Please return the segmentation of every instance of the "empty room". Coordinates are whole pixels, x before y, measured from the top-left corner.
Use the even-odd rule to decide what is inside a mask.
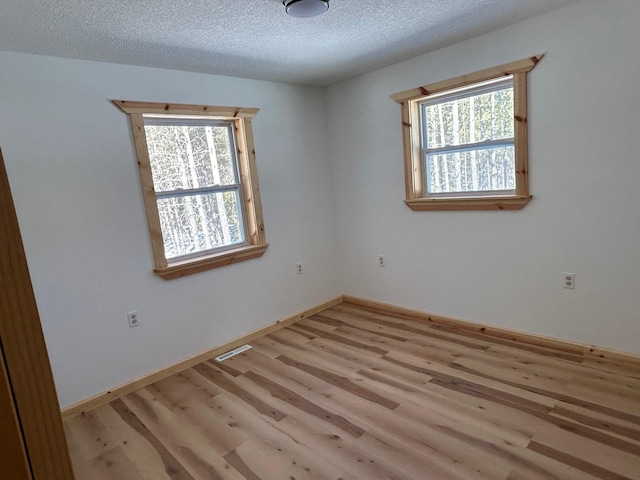
[[[0,6],[0,480],[470,480],[640,480],[640,27],[638,0],[319,0],[5,1]]]

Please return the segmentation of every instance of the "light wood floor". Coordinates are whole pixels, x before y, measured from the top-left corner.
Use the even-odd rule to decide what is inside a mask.
[[[69,421],[65,425],[78,480],[116,479],[121,480],[211,479],[284,480],[320,479],[329,480],[377,479],[610,480],[640,479],[640,371],[500,339],[491,340],[480,334],[458,331],[342,304],[253,342],[253,349],[223,363],[206,362]]]

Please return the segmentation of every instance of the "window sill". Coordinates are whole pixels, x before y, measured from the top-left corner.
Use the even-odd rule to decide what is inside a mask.
[[[521,196],[494,196],[472,197],[452,197],[405,199],[405,203],[414,211],[427,211],[446,210],[450,211],[457,210],[518,210],[524,207],[531,199],[532,195],[523,195]]]
[[[239,248],[209,255],[204,257],[172,263],[165,267],[153,269],[155,273],[163,278],[168,280],[196,273],[210,269],[216,268],[251,259],[261,257],[269,247],[267,243],[262,245],[251,245],[239,247]]]

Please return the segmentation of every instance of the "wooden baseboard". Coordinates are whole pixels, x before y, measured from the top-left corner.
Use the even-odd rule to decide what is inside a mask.
[[[183,360],[177,363],[160,369],[154,372],[120,385],[107,391],[100,393],[62,409],[61,413],[63,421],[70,419],[85,412],[106,404],[114,400],[189,368],[201,363],[277,330],[339,304],[343,302],[343,295],[337,297],[317,305],[286,318],[265,326],[218,346]]]
[[[389,304],[351,296],[342,295],[256,330],[216,347],[94,396],[62,409],[62,419],[67,420],[90,410],[106,404],[116,399],[196,365],[296,322],[339,304],[344,303],[388,313],[406,318],[450,327],[523,343],[600,361],[631,366],[636,368],[640,368],[640,355],[615,350],[516,330],[473,322],[452,317],[442,316]]]
[[[640,364],[640,355],[610,349],[588,344],[581,343],[500,327],[439,315],[433,314],[389,304],[356,297],[344,295],[344,303],[401,316],[405,318],[429,322],[450,327],[482,334],[493,337],[501,338],[571,354],[580,355],[585,358],[638,368]]]

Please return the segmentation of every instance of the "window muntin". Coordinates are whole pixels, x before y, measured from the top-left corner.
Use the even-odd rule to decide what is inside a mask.
[[[239,179],[235,137],[232,122],[203,119],[196,119],[143,115],[146,138],[166,258],[173,261],[244,244],[246,236],[243,218],[242,197],[242,185]]]
[[[163,236],[164,249],[167,260],[173,261],[207,253],[225,248],[245,244],[245,239],[238,191],[227,191],[198,194],[186,194],[157,197],[158,210]]]
[[[513,76],[496,80],[483,82],[429,97],[420,103],[421,119],[422,156],[426,196],[465,195],[487,195],[513,193],[515,189],[515,157]]]
[[[544,56],[538,55],[506,64],[417,87],[391,95],[392,99],[401,105],[401,110],[405,181],[405,204],[414,211],[447,210],[517,210],[525,206],[532,198],[529,190],[527,90],[527,75]],[[499,121],[491,120],[491,136],[479,132],[475,124],[471,127],[471,119],[475,121],[476,115],[469,116],[456,138],[451,134],[438,132],[437,124],[432,125],[432,134],[428,130],[428,121],[424,121],[425,110],[432,106],[436,109],[439,103],[454,102],[468,96],[474,88],[476,95],[481,96],[500,86],[502,81],[510,81],[512,85],[511,101],[506,102],[513,111],[511,127],[503,121],[508,115],[501,115]],[[443,179],[449,171],[449,179]]]
[[[258,112],[258,108],[230,107],[113,100],[114,104],[128,115],[130,119],[155,267],[154,272],[165,279],[172,279],[214,268],[261,257],[268,248],[264,226],[253,136],[252,120]],[[172,142],[179,146],[156,148],[161,142],[148,141],[147,136],[170,134],[174,135]],[[184,127],[197,130],[187,139],[184,133]],[[189,160],[194,164],[196,175],[189,174]],[[169,170],[168,176],[158,175],[164,169]],[[174,131],[151,127],[173,127]],[[184,219],[176,223],[175,217]]]

